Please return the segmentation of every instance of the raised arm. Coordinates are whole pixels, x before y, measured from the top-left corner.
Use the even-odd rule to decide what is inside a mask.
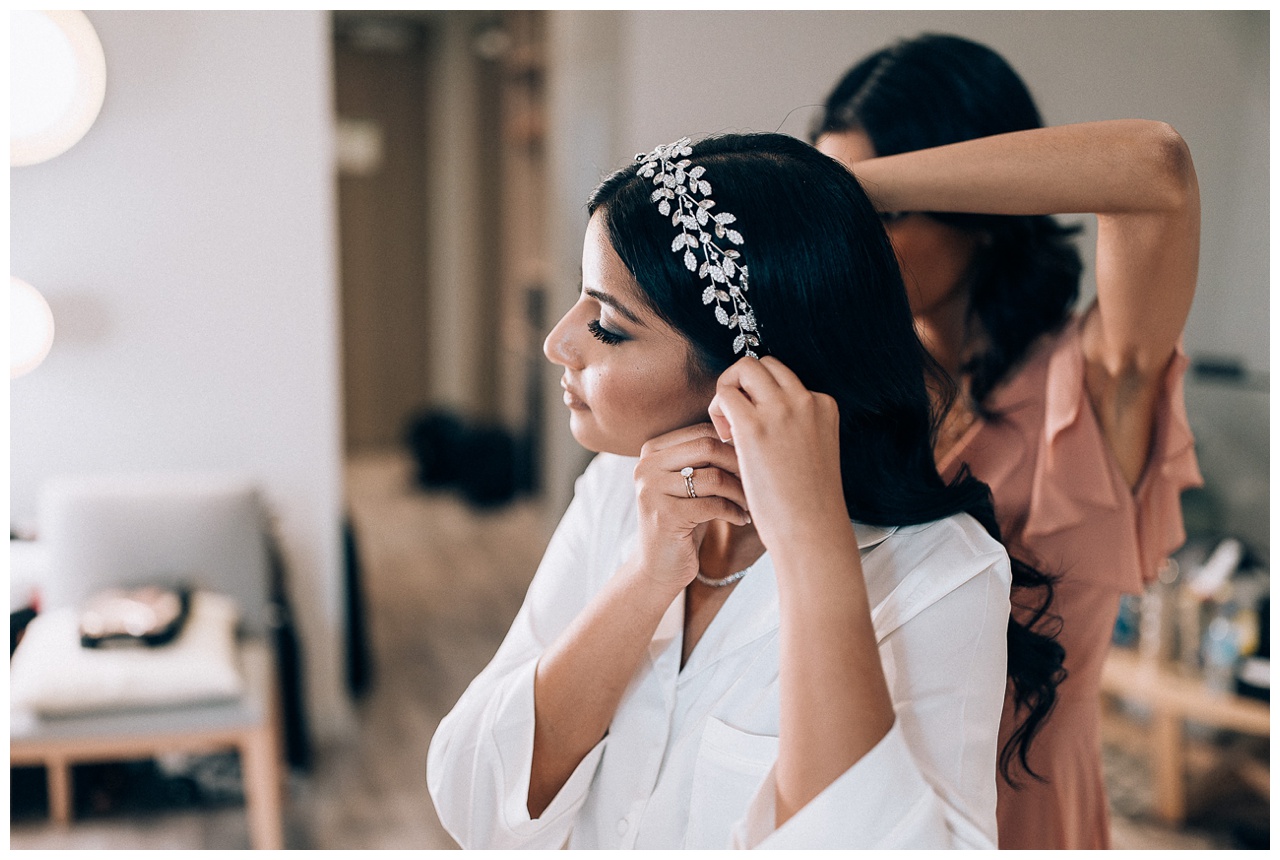
[[[825,151],[847,162],[882,211],[943,211],[1017,215],[1094,213],[1098,221],[1096,265],[1097,312],[1089,317],[1084,340],[1091,398],[1110,443],[1131,483],[1137,480],[1147,456],[1155,400],[1165,369],[1182,333],[1193,300],[1199,257],[1200,205],[1196,175],[1188,147],[1175,130],[1165,123],[1143,120],[1117,120],[1067,125],[992,136],[926,150],[860,161],[842,157],[838,136],[819,143]]]
[[[807,390],[794,374],[775,358],[742,359],[721,376],[710,413],[721,433],[738,447],[743,482],[757,529],[774,560],[779,585],[780,637],[780,711],[779,752],[776,767],[776,826],[782,826],[878,744],[894,725],[894,710],[877,647],[855,534],[846,515],[839,467],[839,413],[833,398]]]
[[[995,846],[995,745],[1005,682],[1005,630],[1009,611],[1007,554],[990,538],[963,540],[964,552],[932,540],[899,549],[891,564],[905,577],[892,593],[927,609],[899,611],[893,597],[880,602],[884,629],[876,627],[855,532],[846,513],[840,475],[838,406],[828,395],[809,391],[777,358],[741,359],[721,375],[710,413],[721,434],[734,441],[754,523],[773,560],[779,600],[779,734],[776,764],[747,810],[735,844],[763,848],[990,848]],[[941,588],[936,606],[926,595]],[[981,557],[966,554],[981,543]]]

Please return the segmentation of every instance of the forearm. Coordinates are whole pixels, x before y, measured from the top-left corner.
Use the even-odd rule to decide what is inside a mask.
[[[991,136],[940,147],[867,160],[850,165],[879,209],[886,211],[928,211],[1026,215],[1039,214],[1177,212],[1197,202],[1195,174],[1186,144],[1173,128],[1163,123],[1144,120],[1114,120],[1066,125]]]
[[[893,726],[894,714],[878,651],[855,537],[851,529],[820,541],[806,541],[794,551],[776,553],[781,621],[780,736],[776,776],[776,825],[782,825],[873,748]]]
[[[540,659],[534,680],[535,731],[528,805],[530,817],[538,818],[589,751],[604,737],[624,692],[643,659],[659,621],[679,592],[658,588],[630,564],[621,569]]]

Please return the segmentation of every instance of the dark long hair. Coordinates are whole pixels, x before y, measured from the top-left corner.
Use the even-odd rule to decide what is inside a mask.
[[[842,485],[850,518],[883,526],[918,524],[967,511],[998,541],[1000,536],[989,487],[965,471],[948,484],[939,476],[932,453],[938,424],[925,382],[930,374],[949,384],[918,339],[894,253],[878,217],[856,179],[845,168],[798,139],[776,133],[716,136],[694,145],[693,162],[705,168],[719,210],[732,212],[744,237],[743,260],[750,272],[749,298],[759,324],[763,351],[780,359],[811,390],[830,394],[839,406]],[[700,301],[704,286],[671,249],[674,229],[651,202],[652,185],[631,166],[612,174],[591,194],[589,211],[602,211],[611,244],[635,278],[649,307],[692,342],[696,375],[718,375],[735,360],[731,334]],[[1011,619],[1009,627],[1010,675],[1019,701],[1027,705],[1028,717],[1002,754],[1002,767],[1016,753],[1025,765],[1027,744],[1054,701],[1063,654],[1059,645]],[[1042,577],[1030,567],[1014,561],[1014,583],[1028,583]]]
[[[991,48],[956,36],[927,34],[880,49],[852,67],[829,94],[814,135],[858,129],[867,135],[877,156],[888,156],[997,134],[1042,127],[1042,120],[1028,88],[1011,66]],[[996,417],[984,404],[989,394],[1021,360],[1038,337],[1064,324],[1078,296],[1081,267],[1080,255],[1071,240],[1080,227],[1065,227],[1049,216],[1016,216],[957,213],[928,213],[936,220],[990,239],[979,247],[971,274],[970,319],[978,322],[985,337],[983,349],[967,359],[962,371],[969,379],[969,394],[976,409],[986,418]]]

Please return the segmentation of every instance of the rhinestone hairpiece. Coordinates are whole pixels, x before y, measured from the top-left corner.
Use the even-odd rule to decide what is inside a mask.
[[[691,163],[692,150],[688,136],[669,144],[658,146],[649,154],[637,153],[638,175],[651,179],[656,187],[651,196],[661,215],[671,217],[672,225],[682,228],[671,244],[671,251],[682,255],[685,266],[700,278],[711,280],[702,293],[703,304],[715,304],[714,313],[719,322],[737,332],[733,344],[734,352],[756,358],[760,340],[757,321],[745,294],[748,289],[748,268],[740,262],[740,252],[732,247],[721,247],[721,242],[742,246],[743,236],[730,226],[737,218],[729,212],[713,212],[715,201],[711,199],[712,187],[705,177],[705,168]]]

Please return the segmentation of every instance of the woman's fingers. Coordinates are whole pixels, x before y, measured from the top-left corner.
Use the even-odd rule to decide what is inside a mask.
[[[675,516],[693,524],[717,518],[740,524],[749,522],[745,492],[739,477],[736,451],[718,438],[712,424],[706,423],[669,432],[646,443],[634,473],[642,497],[671,510]]]
[[[699,432],[685,439],[659,447],[656,443],[672,434],[653,440],[642,448],[640,465],[676,472],[686,467],[714,467],[735,475],[738,473],[737,455],[733,448],[721,441],[710,423],[698,424]]]
[[[770,373],[773,379],[782,390],[794,396],[811,393],[797,375],[786,365],[774,356],[766,356],[755,363]]]
[[[714,427],[709,423],[705,422],[680,428],[653,438],[643,445],[641,451],[641,459],[651,456],[661,451],[690,442],[705,438],[715,440],[719,438],[716,434]]]
[[[711,421],[721,439],[730,443],[733,439],[733,416],[725,412],[726,398],[735,394],[740,395],[734,400],[739,406],[750,405],[766,415],[783,413],[789,404],[811,394],[795,374],[775,357],[767,356],[761,359],[743,358],[731,365],[717,380],[717,394],[708,410]],[[745,415],[746,411],[739,408],[738,415]]]
[[[742,358],[732,365],[718,378],[718,385],[741,388],[754,403],[775,397],[780,393],[798,397],[809,391],[796,374],[780,360],[772,356],[766,356],[760,359]]]
[[[724,497],[714,496],[700,497],[695,499],[687,500],[687,508],[681,507],[682,514],[687,514],[692,522],[703,523],[718,519],[723,520],[735,525],[745,525],[751,523],[751,519],[744,506]]]
[[[676,497],[693,499],[713,497],[720,497],[732,502],[743,510],[747,509],[746,497],[740,480],[736,475],[714,467],[699,468],[685,467],[689,469],[687,476],[684,471],[673,473],[675,480],[671,481],[671,490],[668,494]]]
[[[727,444],[733,444],[735,423],[745,419],[754,405],[740,388],[729,386],[718,387],[707,411],[721,439]]]
[[[768,547],[797,532],[798,525],[829,509],[839,511],[843,506],[843,488],[839,480],[839,411],[834,400],[826,394],[808,390],[788,367],[770,356],[760,360],[746,359],[731,366],[720,378],[708,413],[722,438],[732,439],[739,463],[737,475],[749,500],[748,508],[762,540]]]
[[[748,357],[737,361],[722,373],[717,382],[717,390],[727,387],[740,389],[754,402],[761,402],[777,397],[783,390],[778,378],[765,362],[769,361],[773,365],[782,366],[776,358],[754,359]]]
[[[636,468],[636,479],[647,488],[678,499],[717,497],[724,498],[745,509],[746,505],[745,493],[736,472],[738,468],[736,454],[732,447],[710,436],[700,436],[683,443],[643,456]],[[689,474],[682,474],[688,468]]]
[[[744,358],[732,365],[717,379],[717,392],[708,410],[711,421],[721,439],[732,443],[734,421],[753,416],[765,421],[789,423],[800,413],[806,412],[826,396],[809,390],[792,370],[775,357],[767,356],[761,359]]]

